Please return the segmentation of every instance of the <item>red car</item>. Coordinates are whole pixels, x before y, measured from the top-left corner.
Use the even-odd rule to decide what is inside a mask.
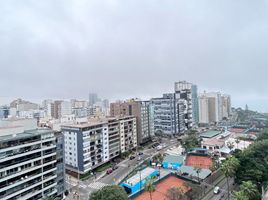
[[[107,175],[111,174],[113,171],[112,167],[111,169],[110,167],[106,172]]]

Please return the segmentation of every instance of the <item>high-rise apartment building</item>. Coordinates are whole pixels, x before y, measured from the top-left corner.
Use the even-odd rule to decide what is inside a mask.
[[[175,82],[175,90],[176,98],[179,99],[185,100],[186,104],[185,105],[186,110],[185,115],[185,125],[186,129],[190,129],[193,127],[197,126],[199,121],[199,116],[198,111],[199,113],[198,104],[198,99],[197,90],[197,86],[191,83],[184,81],[178,81],[180,82]]]
[[[151,133],[158,134],[162,134],[171,135],[180,133],[184,132],[185,128],[186,121],[185,120],[185,113],[186,115],[185,104],[186,104],[185,100],[176,98],[176,94],[172,93],[168,93],[170,94],[164,94],[163,97],[159,98],[154,98],[150,100],[150,123]]]
[[[26,119],[22,120],[15,120],[1,121],[0,132],[0,199],[3,200],[34,200],[43,199],[47,196],[55,197],[59,195],[61,198],[65,189],[64,182],[64,168],[63,161],[57,153],[63,151],[62,147],[58,148],[57,145],[58,142],[57,137],[53,131],[49,129],[37,129],[36,120],[32,119]]]
[[[98,95],[95,93],[89,93],[89,106],[93,106],[98,100]]]
[[[138,144],[142,144],[150,140],[150,124],[149,113],[150,115],[149,108],[149,101],[141,101],[132,99],[127,101],[122,102],[120,101],[113,103],[110,104],[110,115],[113,116],[127,116],[132,115],[136,117],[137,119],[137,128]]]
[[[67,101],[57,100],[58,101],[54,101],[53,109],[54,113],[53,116],[55,119],[59,119],[64,116],[69,115],[73,114],[72,113],[72,106],[71,102]]]
[[[231,99],[230,95],[223,94],[221,98],[222,98],[222,117],[225,118],[229,118],[231,114]]]
[[[221,121],[223,118],[227,118],[230,117],[231,111],[231,100],[229,95],[221,95],[221,93],[217,92],[211,92],[207,93],[205,92],[199,95],[199,113],[200,123],[205,124],[213,123]]]
[[[71,171],[81,174],[88,172],[97,167],[107,162],[111,159],[119,155],[119,154],[137,147],[136,117],[128,116],[129,117],[97,119],[92,119],[85,123],[66,125],[62,126],[62,130],[64,134],[65,140],[65,158],[66,168]]]

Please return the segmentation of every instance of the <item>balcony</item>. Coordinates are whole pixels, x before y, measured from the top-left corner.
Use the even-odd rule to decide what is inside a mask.
[[[40,175],[41,177],[41,170],[36,170],[35,172],[31,172],[27,174],[23,174],[23,175],[12,180],[12,179],[6,182],[6,184],[1,186],[0,192],[7,191],[9,191],[11,188],[12,193],[14,192],[12,188],[14,188],[22,184],[30,181],[39,177]]]
[[[26,154],[31,153],[33,154],[29,155],[19,155],[21,156],[17,158],[13,158],[13,159],[9,161],[1,160],[0,169],[3,169],[10,166],[22,163],[28,161],[32,160],[36,158],[40,158],[41,156],[41,152],[39,152],[40,150],[38,149],[33,152],[29,152]],[[36,151],[38,152],[35,152]]]
[[[26,191],[31,189],[41,184],[42,184],[42,180],[41,177],[30,181],[26,183],[15,187],[9,190],[5,190],[5,191],[0,193],[0,196],[1,200],[9,199],[16,196],[17,195],[19,195],[21,193],[26,192]]]
[[[37,138],[31,138],[33,139],[27,138],[29,139],[19,140],[10,142],[2,143],[0,146],[0,152],[3,152],[4,149],[4,151],[13,150],[15,148],[19,148],[33,145],[38,144],[41,142],[40,137],[35,137]]]
[[[3,158],[2,157],[1,162],[3,162],[17,158],[21,157],[22,156],[28,155],[32,153],[36,153],[41,151],[41,148],[39,147],[35,147],[37,148],[28,149],[24,151],[20,151],[15,153],[11,153],[5,156],[5,158]]]

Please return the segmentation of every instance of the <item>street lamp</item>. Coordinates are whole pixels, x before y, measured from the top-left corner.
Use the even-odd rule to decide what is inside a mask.
[[[162,163],[158,163],[157,166],[159,169],[159,181],[160,179],[160,170],[162,165],[160,164]]]

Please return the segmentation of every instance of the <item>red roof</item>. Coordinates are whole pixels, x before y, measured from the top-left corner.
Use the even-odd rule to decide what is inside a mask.
[[[187,155],[186,162],[186,166],[201,167],[199,168],[208,169],[212,166],[212,162],[213,163],[211,158],[210,157],[200,156],[189,155],[188,157]]]
[[[184,181],[181,179],[174,176],[171,176],[157,184],[155,190],[152,194],[152,199],[155,200],[166,200],[167,198],[165,194],[167,193],[168,189],[169,189],[173,187],[178,187],[182,189],[184,193],[190,190],[190,188],[185,185],[185,181]],[[143,192],[143,193],[135,198],[133,199],[136,200],[150,200],[150,193],[148,192]]]
[[[241,133],[245,131],[245,129],[239,128],[232,128],[231,127],[230,132],[239,133]]]

